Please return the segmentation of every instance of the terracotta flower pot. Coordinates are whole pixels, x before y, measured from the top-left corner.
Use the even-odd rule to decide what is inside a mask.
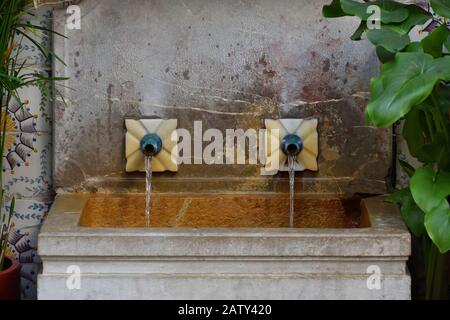
[[[0,273],[0,300],[16,300],[20,299],[20,271],[21,267],[20,263],[16,260],[8,257],[5,257],[3,269]]]

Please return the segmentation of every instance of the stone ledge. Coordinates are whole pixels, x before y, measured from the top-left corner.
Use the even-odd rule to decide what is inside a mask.
[[[410,299],[410,279],[409,275],[391,276],[386,276],[382,278],[380,290],[371,290],[367,288],[367,275],[348,277],[332,275],[324,276],[299,275],[277,276],[270,276],[266,274],[253,275],[234,275],[202,274],[193,276],[189,275],[176,276],[172,275],[147,276],[132,274],[127,276],[119,275],[96,275],[81,277],[81,290],[68,290],[66,286],[67,276],[63,275],[40,275],[38,294],[40,299],[183,299],[191,300],[204,299],[275,299],[279,300],[286,299],[378,299],[401,300]]]

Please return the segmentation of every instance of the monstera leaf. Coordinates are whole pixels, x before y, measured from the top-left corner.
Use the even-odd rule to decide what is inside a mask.
[[[432,8],[433,8],[434,12],[441,16],[450,18],[450,1],[446,0],[430,0]]]
[[[448,201],[446,199],[442,199],[438,206],[433,209],[425,215],[425,227],[429,236],[433,241],[439,249],[440,253],[444,253],[450,250],[450,209]]]
[[[401,118],[410,111],[412,107],[421,103],[430,95],[437,82],[441,80],[450,81],[450,56],[435,59],[429,54],[417,52],[402,52],[396,54],[395,59],[383,65],[380,76],[371,79],[371,100],[367,106],[365,112],[366,120],[379,127],[386,127],[392,124]]]

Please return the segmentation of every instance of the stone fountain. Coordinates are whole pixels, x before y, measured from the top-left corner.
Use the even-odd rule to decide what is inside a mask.
[[[406,266],[410,250],[410,235],[402,222],[397,208],[385,202],[391,163],[391,131],[376,129],[365,124],[362,110],[367,100],[367,81],[377,70],[375,54],[367,43],[343,41],[343,36],[355,28],[353,20],[327,21],[321,18],[322,3],[304,0],[254,1],[105,1],[83,0],[79,4],[82,15],[81,29],[67,29],[64,7],[54,12],[54,29],[68,38],[54,38],[54,51],[66,61],[67,66],[55,66],[56,76],[69,76],[68,89],[63,93],[70,105],[55,101],[54,140],[55,145],[54,176],[56,200],[40,233],[38,246],[43,268],[38,280],[38,298],[45,299],[410,299],[410,278]],[[146,226],[145,209],[145,156],[140,150],[141,139],[150,133],[161,138],[161,151],[152,158],[153,171],[150,216],[150,224]],[[300,136],[302,147],[290,169],[296,173],[293,216],[290,222],[290,193],[287,160],[279,146],[288,134]],[[248,148],[243,159],[235,155],[240,137],[250,146],[254,132],[277,128],[280,135],[256,135],[265,137],[255,150]],[[174,147],[183,161],[179,162],[170,156]],[[206,161],[205,155],[212,155],[213,161]],[[223,154],[218,146],[225,146]]]

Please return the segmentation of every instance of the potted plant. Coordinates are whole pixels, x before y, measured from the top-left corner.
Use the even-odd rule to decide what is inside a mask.
[[[323,15],[330,18],[346,16],[354,16],[360,19],[360,25],[350,39],[356,41],[361,40],[364,35],[375,46],[378,57],[382,64],[380,75],[371,79],[370,85],[371,97],[365,109],[365,115],[368,122],[378,127],[388,127],[404,119],[403,136],[407,143],[411,155],[423,165],[415,167],[401,160],[402,167],[409,176],[409,186],[392,194],[389,200],[400,205],[402,217],[411,232],[420,239],[425,262],[426,276],[426,299],[440,299],[447,298],[448,290],[448,255],[450,248],[450,125],[449,117],[450,97],[450,32],[448,26],[450,14],[450,1],[433,0],[427,1],[416,1],[416,4],[405,4],[388,0],[368,2],[358,2],[350,0],[333,0],[331,4],[323,6]],[[421,41],[411,41],[409,33],[416,26],[424,26],[422,30],[428,33]]]
[[[3,187],[3,160],[9,113],[9,106],[14,103],[21,108],[29,102],[22,100],[19,94],[19,89],[31,86],[38,86],[49,101],[59,92],[52,84],[57,80],[65,80],[65,78],[48,77],[35,70],[32,64],[27,63],[26,59],[21,58],[22,46],[22,40],[27,39],[46,57],[63,61],[35,40],[34,34],[41,32],[56,33],[46,28],[26,22],[27,17],[31,16],[37,7],[33,1],[25,0],[1,0],[0,5],[0,95],[1,99],[0,120],[0,148],[1,152],[0,171],[0,299],[19,299],[20,287],[20,264],[11,256],[6,256],[8,237],[14,225],[13,220],[14,205],[15,201],[13,195],[7,212],[4,208],[5,193]]]
[[[6,255],[8,237],[13,225],[14,199],[13,198],[8,212],[1,211],[0,214],[1,227],[0,238],[0,300],[8,300],[19,299],[20,295],[20,264],[12,257]],[[2,191],[2,196],[3,194],[3,188]]]

